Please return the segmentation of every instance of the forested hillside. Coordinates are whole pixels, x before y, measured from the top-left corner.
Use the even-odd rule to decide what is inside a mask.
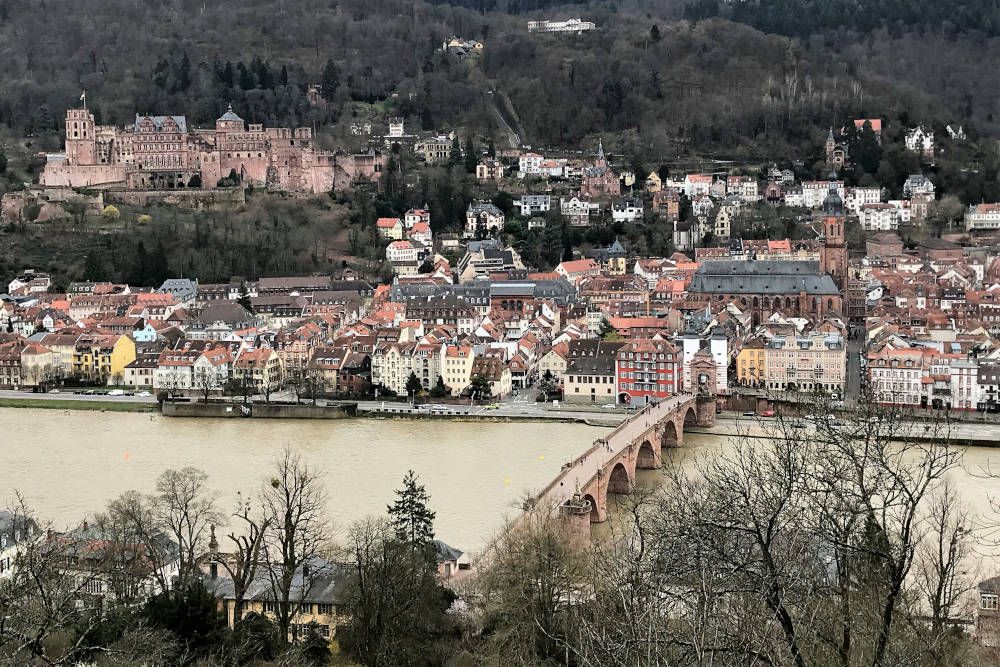
[[[459,0],[429,3],[404,0],[245,0],[142,2],[135,0],[78,0],[69,11],[53,0],[0,0],[0,123],[46,147],[58,145],[63,111],[86,90],[89,105],[102,122],[127,123],[135,113],[185,113],[193,124],[209,124],[231,102],[248,121],[329,128],[351,100],[378,104],[379,111],[407,116],[414,128],[459,127],[488,133],[496,130],[484,93],[497,88],[509,97],[532,145],[586,148],[601,134],[614,150],[653,160],[690,152],[812,160],[826,128],[852,117],[881,116],[892,122],[957,123],[992,133],[998,98],[994,77],[1000,61],[1000,39],[991,36],[994,2],[971,3],[938,27],[903,14],[893,19],[896,3],[839,1],[841,24],[809,0],[774,0],[751,3],[621,1],[559,4],[543,0]],[[527,34],[527,18],[573,16],[595,21],[599,30],[581,36]],[[438,51],[441,41],[452,34],[485,41],[485,54],[480,63],[460,62]],[[305,97],[309,84],[319,84],[328,103],[312,106]],[[798,23],[778,24],[786,10]]]

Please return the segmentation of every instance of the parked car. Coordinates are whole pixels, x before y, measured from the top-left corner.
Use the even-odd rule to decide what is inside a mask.
[[[804,421],[800,420],[796,420],[791,423],[791,427],[794,428],[799,429],[803,429],[807,427],[806,423]]]
[[[744,413],[743,411],[743,416],[748,417],[754,417],[758,414],[754,411],[745,411]]]
[[[125,393],[124,390],[119,389],[115,389],[110,391],[106,394],[109,396],[124,396]]]
[[[603,405],[602,404],[602,409],[614,409],[618,408],[618,405],[614,403],[608,403]]]
[[[134,394],[138,397],[150,397],[151,393],[148,391],[141,391]]]
[[[61,393],[59,389],[52,389],[47,393],[53,394],[57,394]]]
[[[500,405],[496,403],[491,403],[486,406],[487,411],[488,410],[495,410],[500,408]]]
[[[775,415],[775,411],[773,410],[766,410],[761,412],[760,416],[763,417],[774,417]]]

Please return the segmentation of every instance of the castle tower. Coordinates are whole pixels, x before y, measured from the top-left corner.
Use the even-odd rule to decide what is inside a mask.
[[[837,191],[836,182],[831,178],[830,188],[822,207],[823,243],[820,253],[821,270],[829,274],[840,289],[844,289],[847,279],[847,254],[845,242],[845,218],[843,201]]]
[[[88,110],[84,109],[68,109],[66,113],[65,127],[66,137],[66,165],[96,165],[96,146],[94,116]]]
[[[245,132],[246,128],[245,121],[234,112],[230,103],[227,110],[216,122],[216,132],[220,133]]]

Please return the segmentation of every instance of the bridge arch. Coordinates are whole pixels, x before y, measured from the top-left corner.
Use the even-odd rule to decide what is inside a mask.
[[[630,473],[628,469],[623,462],[619,461],[614,466],[608,478],[607,492],[617,494],[626,494],[632,491],[634,484],[634,475]]]
[[[655,440],[646,439],[642,442],[637,452],[636,465],[637,469],[657,469],[660,465],[660,447],[658,443],[654,444]]]
[[[698,422],[697,413],[693,406],[688,406],[684,414],[683,422],[684,426],[696,426]]]
[[[677,447],[680,442],[679,431],[673,419],[668,419],[663,424],[661,443],[661,447]]]
[[[585,494],[584,499],[590,502],[590,523],[598,523],[602,521],[601,509],[598,505],[596,498],[590,494]]]

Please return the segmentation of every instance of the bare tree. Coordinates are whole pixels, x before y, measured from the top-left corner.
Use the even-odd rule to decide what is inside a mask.
[[[179,557],[177,583],[182,588],[190,578],[197,576],[197,557],[204,550],[211,525],[219,522],[220,516],[216,506],[216,496],[207,486],[208,476],[200,469],[189,466],[181,469],[168,469],[161,474],[156,483],[157,494],[154,498],[154,515],[169,537],[176,543]]]
[[[972,519],[952,483],[946,481],[933,496],[926,513],[926,534],[918,547],[915,559],[916,573],[916,583],[931,618],[932,632],[935,638],[944,633],[964,610],[962,606],[967,593],[975,588],[975,570],[971,569],[973,556],[970,540]]]
[[[83,560],[93,561],[93,547],[85,531],[55,532],[47,525],[41,525],[19,495],[16,504],[8,511],[17,548],[9,574],[0,580],[0,660],[6,664],[39,664],[52,665],[75,664],[101,656],[115,664],[135,664],[141,660],[148,664],[164,664],[160,659],[169,652],[169,641],[137,623],[127,633],[127,640],[105,646],[100,644],[98,627],[105,621],[105,610],[116,601],[104,588],[108,572],[103,568],[84,565]]]
[[[505,664],[532,664],[549,659],[562,659],[569,653],[565,612],[571,604],[582,599],[588,582],[586,554],[558,518],[547,507],[535,507],[524,514],[518,523],[509,525],[489,544],[482,560],[488,564],[477,577],[476,594],[482,602],[484,627],[490,629],[489,654],[500,657]]]
[[[269,525],[264,534],[264,551],[267,569],[271,584],[271,593],[276,609],[276,618],[282,639],[286,642],[293,618],[300,610],[302,599],[308,594],[312,579],[323,562],[320,557],[328,547],[331,539],[331,529],[326,518],[327,498],[320,475],[303,461],[300,455],[286,447],[276,461],[272,477],[264,486],[261,493],[263,516]]]
[[[142,556],[149,562],[152,576],[161,590],[183,589],[190,580],[198,576],[197,556],[205,550],[211,525],[218,523],[220,516],[216,508],[214,495],[207,486],[207,475],[196,467],[186,467],[182,469],[168,469],[156,480],[156,494],[146,495],[133,491],[126,492],[110,503],[107,514],[111,517],[110,523],[127,522],[132,525],[130,529],[144,549]]]
[[[221,378],[214,368],[202,368],[195,369],[192,384],[194,389],[198,390],[202,394],[204,403],[207,404],[212,393],[219,391],[223,385]]]
[[[242,526],[242,530],[229,532],[228,539],[233,543],[233,553],[220,555],[219,562],[229,575],[233,583],[234,591],[234,623],[239,622],[242,617],[245,596],[250,585],[255,579],[259,570],[265,535],[270,526],[271,519],[262,517],[253,507],[250,501],[245,501],[240,495],[232,515]]]

